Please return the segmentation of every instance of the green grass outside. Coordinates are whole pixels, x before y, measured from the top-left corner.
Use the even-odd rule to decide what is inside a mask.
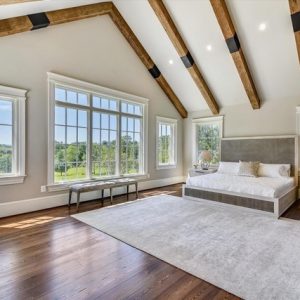
[[[55,172],[55,182],[59,182],[72,181],[79,179],[87,179],[86,172],[86,168],[84,167],[78,167],[76,172],[76,168],[69,168],[67,171],[66,176],[63,172],[62,174],[59,172]],[[98,174],[100,174],[103,176],[109,176],[108,169],[107,167],[103,167],[99,168],[99,166],[98,166],[93,169],[93,176],[98,177],[102,177]],[[136,169],[131,168],[128,171],[129,174],[133,174],[138,173]]]

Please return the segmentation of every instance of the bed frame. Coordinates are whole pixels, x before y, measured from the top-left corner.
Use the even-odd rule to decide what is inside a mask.
[[[272,215],[278,218],[294,203],[298,196],[298,136],[267,136],[265,137],[252,137],[230,138],[225,138],[221,140],[221,161],[230,162],[236,162],[240,160],[247,161],[260,161],[264,163],[287,164],[291,164],[291,176],[293,176],[295,181],[295,186],[279,198],[273,198],[230,192],[224,190],[206,189],[193,186],[183,185],[183,196],[190,199],[202,201],[212,201],[215,203],[233,205],[250,209]]]

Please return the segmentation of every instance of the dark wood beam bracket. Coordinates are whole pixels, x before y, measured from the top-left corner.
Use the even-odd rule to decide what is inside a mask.
[[[289,3],[291,15],[291,19],[294,33],[295,37],[296,44],[298,55],[299,63],[300,61],[300,0],[289,0]]]
[[[193,66],[194,64],[194,60],[191,54],[188,52],[186,55],[181,57],[181,59],[186,68],[189,68]]]
[[[161,74],[159,70],[155,64],[151,69],[148,70],[154,79],[158,78]]]
[[[226,43],[231,54],[232,53],[239,51],[240,47],[240,43],[237,35],[236,33],[233,37],[226,39]]]
[[[294,32],[296,32],[300,31],[300,12],[298,12],[291,15],[291,16],[293,28]]]
[[[50,22],[46,14],[44,13],[39,13],[35,14],[27,15],[30,20],[32,24],[32,29],[30,30],[34,30],[44,28],[49,26]]]
[[[242,50],[238,36],[236,32],[227,7],[225,1],[226,0],[210,0],[213,9],[217,19],[226,42],[235,64],[243,85],[253,109],[260,109],[260,102],[261,102],[259,97],[247,63]]]
[[[115,24],[154,78],[180,114],[182,118],[186,118],[188,114],[186,110],[157,67],[155,65],[151,58],[122,16],[118,10],[112,2],[103,2],[94,4],[82,6],[35,14],[27,16],[17,17],[8,19],[0,20],[0,37],[32,30],[43,28],[49,26],[65,23],[103,15],[109,15]]]
[[[154,11],[169,37],[181,59],[201,93],[206,102],[213,114],[219,114],[219,107],[215,99],[199,69],[195,62],[178,30],[169,13],[164,5],[162,0],[147,0]]]

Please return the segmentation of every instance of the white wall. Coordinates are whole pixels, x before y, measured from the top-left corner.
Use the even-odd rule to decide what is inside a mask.
[[[54,26],[38,30],[0,38],[0,84],[29,90],[27,104],[27,152],[26,169],[27,177],[24,184],[8,186],[0,186],[0,203],[42,197],[48,194],[39,192],[42,186],[47,184],[47,82],[46,72],[50,71],[110,88],[141,96],[149,99],[149,128],[148,141],[149,147],[148,151],[149,157],[148,165],[151,180],[163,178],[170,178],[182,175],[183,170],[182,153],[182,121],[178,113],[118,30],[107,15],[66,24]],[[155,155],[155,141],[156,115],[178,119],[178,164],[176,169],[164,170],[156,170]]]
[[[269,101],[263,102],[261,108],[258,110],[253,110],[249,103],[231,106],[221,109],[220,114],[224,116],[224,124],[223,128],[224,132],[224,137],[262,136],[265,135],[283,135],[296,134],[296,106],[300,104],[300,99],[296,98],[292,99],[283,99],[280,101]],[[188,117],[184,122],[184,169],[185,171],[192,166],[192,151],[191,147],[192,143],[192,119],[195,118],[211,116],[211,113],[207,111],[191,112]]]

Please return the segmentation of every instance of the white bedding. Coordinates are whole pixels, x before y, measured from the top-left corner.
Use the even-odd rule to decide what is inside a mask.
[[[246,194],[275,198],[281,197],[283,195],[290,189],[294,186],[294,178],[290,177],[282,178],[258,177],[249,177],[227,174],[213,173],[215,174],[210,174],[188,178],[186,184],[188,186],[193,186],[203,188],[213,189]]]

